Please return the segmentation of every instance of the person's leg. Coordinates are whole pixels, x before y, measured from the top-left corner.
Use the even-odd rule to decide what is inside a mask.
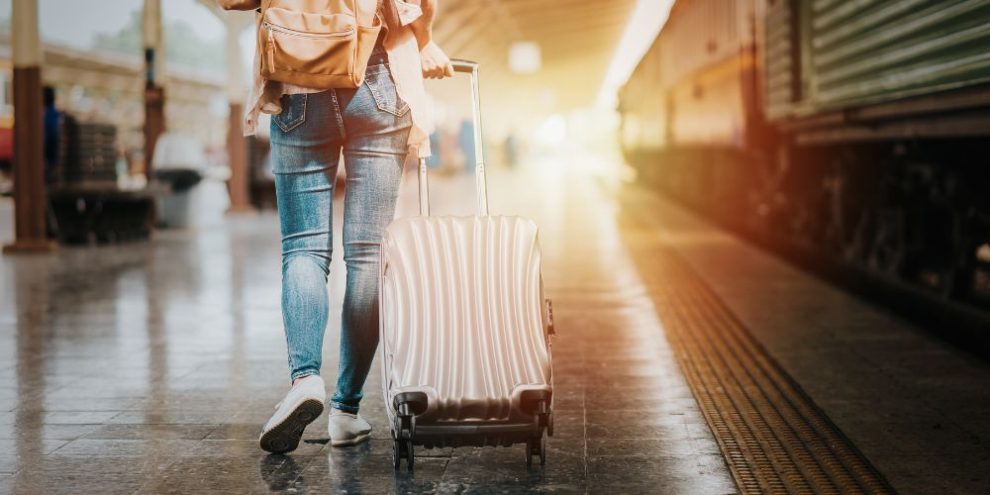
[[[380,243],[385,227],[392,221],[406,152],[411,120],[406,104],[398,99],[386,65],[379,64],[368,68],[365,82],[344,105],[345,130],[344,161],[347,174],[343,234],[344,259],[347,269],[347,283],[343,306],[339,373],[336,392],[331,401],[333,408],[349,413],[357,413],[363,389],[378,343],[378,288]]]
[[[282,112],[272,118],[271,132],[272,158],[282,237],[282,308],[292,386],[262,430],[259,442],[262,449],[275,453],[289,452],[297,447],[305,428],[322,414],[326,397],[325,384],[319,375],[322,355],[322,346],[328,315],[327,279],[331,255],[331,213],[333,189],[340,150],[339,118],[331,108],[329,92],[285,96],[281,98]]]
[[[327,282],[332,250],[332,200],[341,142],[337,116],[333,109],[329,92],[291,95],[282,97],[282,113],[272,117],[271,136],[271,159],[274,173],[282,240],[282,291],[281,302],[291,380],[320,373],[323,340],[329,313]]]

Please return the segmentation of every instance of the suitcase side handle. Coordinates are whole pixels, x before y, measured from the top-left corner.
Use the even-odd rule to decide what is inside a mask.
[[[473,61],[458,59],[451,59],[451,63],[456,73],[466,73],[470,75],[471,81],[472,103],[473,133],[476,161],[475,165],[476,191],[479,215],[488,216],[489,212],[488,205],[486,172],[483,153],[479,77],[479,64]],[[428,178],[428,172],[425,158],[420,158],[418,172],[420,215],[429,216],[430,212]]]

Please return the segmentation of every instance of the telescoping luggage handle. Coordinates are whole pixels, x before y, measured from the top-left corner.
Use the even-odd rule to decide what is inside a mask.
[[[480,216],[488,216],[488,208],[486,174],[483,153],[479,82],[479,63],[471,61],[458,59],[450,59],[455,72],[470,74],[471,80],[473,128],[476,163],[475,170],[478,208]],[[427,217],[430,213],[428,179],[428,172],[425,158],[420,158],[418,172],[420,214]]]

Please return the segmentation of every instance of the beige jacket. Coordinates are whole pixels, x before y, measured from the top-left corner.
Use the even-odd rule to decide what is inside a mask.
[[[385,44],[392,76],[394,80],[398,96],[409,105],[412,122],[412,127],[408,140],[410,152],[416,151],[419,157],[430,156],[429,135],[433,127],[432,114],[424,87],[418,43],[409,25],[423,14],[416,0],[394,0],[398,11],[401,25],[389,30]],[[244,122],[244,135],[249,136],[256,133],[263,98],[265,81],[260,75],[260,61],[256,52],[253,70],[254,80],[248,97]],[[362,25],[372,25],[378,0],[356,0],[361,7],[358,12],[366,13],[357,21]],[[323,90],[284,85],[282,92],[287,94],[319,92]],[[236,0],[221,0],[221,4],[227,2]]]

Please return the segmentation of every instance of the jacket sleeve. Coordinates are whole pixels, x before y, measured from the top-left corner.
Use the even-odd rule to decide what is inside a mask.
[[[217,0],[219,6],[225,10],[254,10],[260,8],[261,4],[261,0]]]

